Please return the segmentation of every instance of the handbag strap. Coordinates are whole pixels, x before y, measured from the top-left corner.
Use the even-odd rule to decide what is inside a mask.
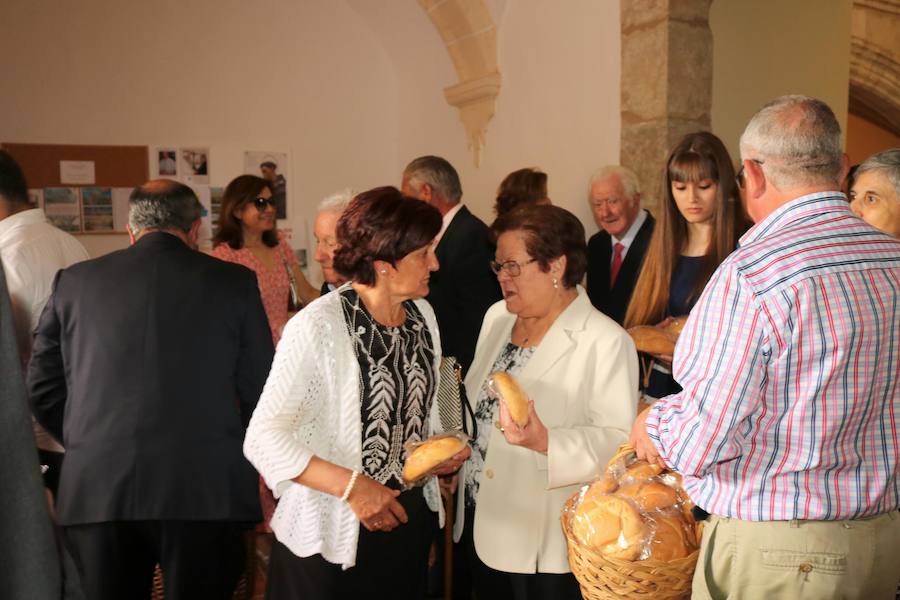
[[[289,265],[283,248],[279,248],[283,251],[280,252],[282,261],[289,281],[289,292],[291,296],[291,299],[297,307],[302,307],[302,302],[298,293],[296,280],[292,270]]]
[[[440,422],[444,430],[462,430],[473,438],[477,437],[477,425],[474,412],[468,400],[463,383],[461,366],[454,356],[442,356],[440,366],[441,383],[437,392],[437,398]]]

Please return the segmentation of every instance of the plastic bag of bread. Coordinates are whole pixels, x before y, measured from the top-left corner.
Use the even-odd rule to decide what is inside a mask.
[[[650,354],[673,355],[676,342],[687,320],[687,316],[672,317],[664,327],[654,326],[638,326],[627,329],[634,342],[638,352],[644,352]]]
[[[412,485],[423,481],[445,462],[464,449],[469,440],[468,435],[460,431],[455,431],[439,434],[420,442],[408,442],[404,447],[406,451],[406,459],[402,471],[402,477],[407,484]]]
[[[527,395],[515,379],[509,373],[497,371],[490,375],[487,383],[489,392],[496,398],[505,403],[514,422],[521,427],[525,427],[529,420],[529,399]]]
[[[688,557],[698,546],[693,519],[689,512],[692,504],[681,486],[681,479],[678,474],[642,460],[636,460],[630,448],[625,445],[609,463],[603,476],[582,490],[568,517],[572,536],[577,542],[598,552],[606,557],[629,561],[646,560],[668,561]]]

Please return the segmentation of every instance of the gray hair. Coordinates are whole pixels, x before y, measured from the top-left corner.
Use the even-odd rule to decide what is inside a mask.
[[[462,196],[462,189],[458,174],[452,165],[445,159],[435,156],[423,156],[413,160],[404,170],[403,177],[414,190],[418,191],[424,183],[429,184],[437,195],[445,202],[452,204],[458,203]]]
[[[318,204],[317,213],[326,212],[332,212],[343,213],[353,199],[358,194],[351,188],[345,188],[327,196]]]
[[[840,127],[832,110],[826,103],[811,97],[799,95],[787,95],[775,99],[761,108],[751,119],[740,138],[741,160],[755,160],[764,165],[763,169],[770,181],[782,191],[814,185],[835,185],[839,183],[843,162]]]
[[[636,173],[625,167],[618,165],[607,165],[596,170],[591,176],[589,185],[592,187],[597,182],[612,176],[617,176],[623,188],[624,193],[630,200],[640,193],[640,181]]]
[[[129,198],[129,225],[133,233],[137,234],[146,229],[173,229],[185,232],[189,232],[194,222],[201,217],[202,207],[194,191],[186,185],[167,179],[161,179],[148,182],[134,189]]]
[[[866,159],[858,168],[853,177],[858,178],[862,173],[873,171],[883,174],[893,187],[896,193],[900,198],[900,148],[893,148],[875,154]]]

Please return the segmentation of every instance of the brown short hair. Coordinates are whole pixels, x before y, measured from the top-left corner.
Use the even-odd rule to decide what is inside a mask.
[[[239,212],[247,203],[253,202],[266,187],[272,192],[269,182],[263,178],[252,175],[241,175],[231,181],[224,190],[219,219],[218,228],[212,240],[214,245],[226,243],[233,249],[241,249],[244,244],[241,222],[235,217],[235,212]],[[262,241],[267,247],[274,247],[279,244],[277,233],[274,229],[263,232]]]
[[[369,190],[356,196],[340,218],[335,229],[338,247],[333,260],[335,270],[347,279],[365,285],[373,285],[375,281],[374,261],[380,260],[395,264],[410,253],[430,243],[441,229],[442,219],[439,211],[425,202],[403,195],[397,188],[386,186]]]
[[[522,205],[533,204],[547,199],[547,176],[544,172],[531,168],[524,168],[511,173],[504,178],[499,187],[494,208],[496,215],[500,216]]]
[[[545,205],[525,205],[498,217],[492,226],[492,232],[497,237],[506,232],[518,231],[524,234],[526,249],[531,258],[535,259],[543,272],[549,271],[551,261],[562,256],[566,257],[566,268],[562,278],[563,287],[572,288],[584,278],[587,266],[587,249],[584,227],[575,215],[559,206]]]

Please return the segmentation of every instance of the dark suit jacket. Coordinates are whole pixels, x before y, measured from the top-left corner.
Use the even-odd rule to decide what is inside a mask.
[[[165,233],[148,233],[132,247],[59,271],[37,329],[28,382],[33,411],[40,423],[67,444],[56,505],[61,525],[70,525],[125,520],[187,520],[260,521],[257,474],[241,452],[245,429],[261,391],[273,357],[272,339],[253,272],[192,250],[176,237]]]
[[[25,391],[19,352],[14,331],[11,306],[3,268],[0,262],[0,400],[0,483],[0,539],[5,546],[0,574],[0,598],[84,599],[74,565],[66,552],[58,546],[45,494]]]
[[[595,307],[621,325],[639,275],[656,220],[648,213],[646,220],[640,228],[625,256],[614,286],[610,289],[609,283],[612,254],[611,236],[605,231],[601,231],[591,237],[588,243],[587,289],[590,300]]]
[[[443,235],[435,251],[439,264],[439,270],[430,276],[430,292],[426,299],[434,308],[440,331],[443,354],[456,357],[465,371],[471,363],[484,315],[488,308],[501,298],[499,284],[488,263],[494,259],[494,246],[490,239],[487,226],[463,206],[454,217]]]

